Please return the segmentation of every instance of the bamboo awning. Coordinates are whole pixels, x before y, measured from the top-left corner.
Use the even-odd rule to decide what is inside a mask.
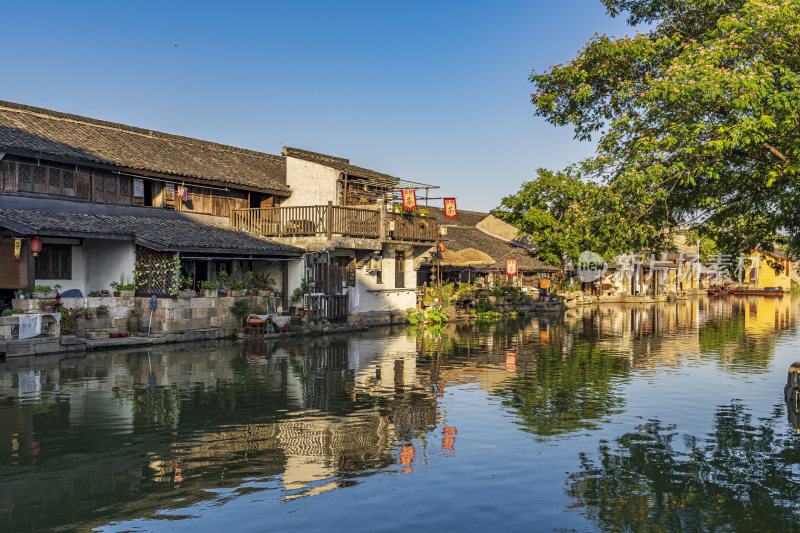
[[[441,265],[445,266],[462,267],[484,265],[491,265],[496,263],[488,254],[473,248],[467,248],[457,252],[448,250],[442,253]]]

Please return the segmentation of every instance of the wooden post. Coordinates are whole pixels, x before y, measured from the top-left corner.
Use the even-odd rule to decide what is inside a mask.
[[[381,242],[385,242],[387,239],[387,208],[385,200],[381,199],[379,202],[379,238]]]
[[[327,218],[326,222],[327,226],[326,230],[327,238],[330,241],[332,237],[333,217],[332,201],[329,200],[327,207]]]

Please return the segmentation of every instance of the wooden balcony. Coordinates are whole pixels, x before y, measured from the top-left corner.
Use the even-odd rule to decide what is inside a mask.
[[[335,236],[359,238],[398,242],[421,243],[431,243],[436,240],[437,224],[433,218],[416,214],[408,214],[385,212],[385,208],[375,209],[335,206],[330,203],[326,205],[277,207],[241,209],[233,209],[230,218],[230,225],[236,229],[257,234],[266,237],[323,237],[330,239]]]

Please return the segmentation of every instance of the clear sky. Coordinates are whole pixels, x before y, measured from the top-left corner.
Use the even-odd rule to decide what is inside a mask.
[[[618,35],[632,33],[621,19],[610,19],[598,0],[504,1],[312,1],[254,2],[60,2],[4,2],[2,31],[5,62],[0,98],[7,100],[278,154],[287,145],[349,158],[355,164],[411,180],[440,185],[443,196],[457,196],[460,208],[486,210],[496,207],[502,197],[513,192],[540,167],[560,168],[593,153],[593,145],[574,142],[570,129],[556,128],[533,116],[529,71],[569,60],[595,31]]]

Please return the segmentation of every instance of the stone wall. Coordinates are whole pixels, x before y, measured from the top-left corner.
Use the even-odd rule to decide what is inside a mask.
[[[174,299],[158,298],[156,311],[152,312],[152,333],[174,334],[191,331],[222,330],[231,334],[240,326],[231,310],[235,302],[241,300],[252,300],[256,305],[266,308],[268,304],[268,296],[247,296],[245,297],[199,297]],[[108,328],[113,333],[123,332],[134,333],[129,329],[131,312],[135,310],[139,318],[140,331],[146,331],[150,321],[149,298],[137,297],[88,297],[86,298],[63,298],[60,303],[67,308],[86,308],[94,314],[92,320],[80,319],[77,324],[77,335],[81,338],[86,330]],[[14,299],[13,306],[26,312],[43,312],[42,307],[46,301],[33,299],[20,300]],[[108,314],[103,317],[97,316],[96,309],[100,306],[107,306]]]

